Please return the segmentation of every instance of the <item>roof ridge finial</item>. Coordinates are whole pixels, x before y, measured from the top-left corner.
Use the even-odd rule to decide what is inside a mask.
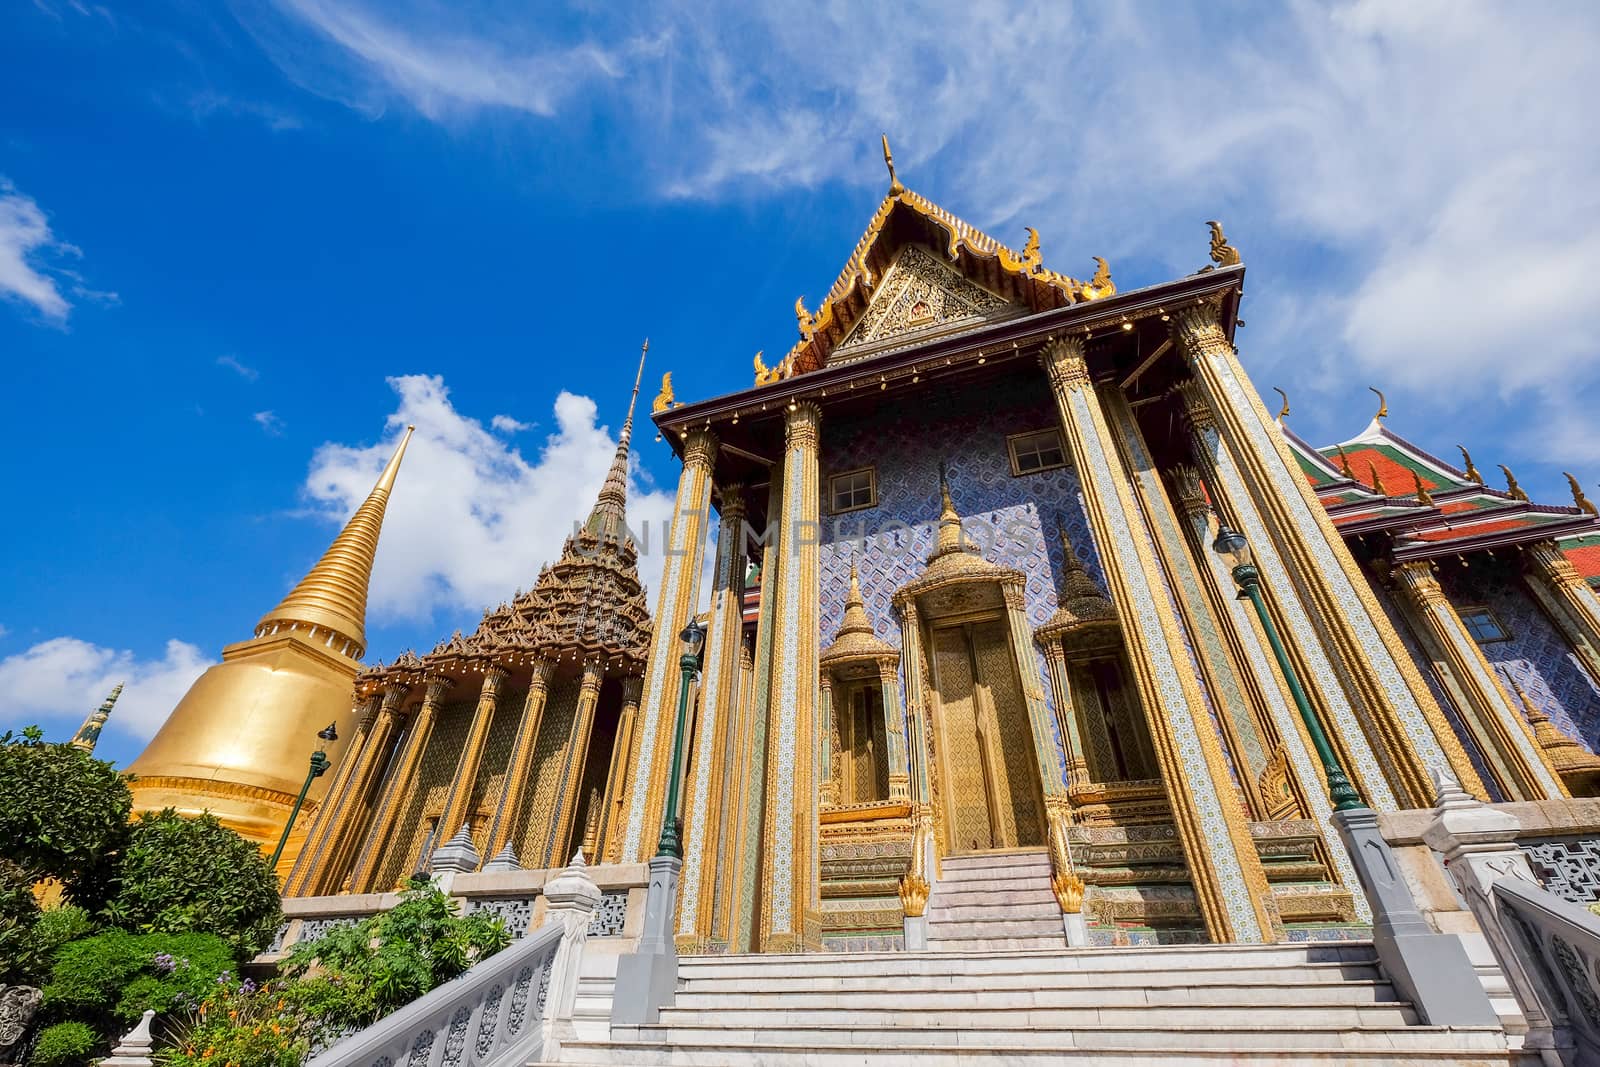
[[[1379,495],[1386,496],[1388,495],[1374,462],[1369,461],[1368,465],[1372,480],[1372,487]]]
[[[893,196],[904,192],[905,188],[898,178],[886,132],[882,136],[882,144],[884,160],[888,170],[891,181],[889,195]]]
[[[1484,479],[1473,463],[1471,456],[1465,446],[1457,444],[1457,447],[1460,452],[1464,462],[1465,468],[1464,472],[1467,477],[1480,485],[1484,484]]]
[[[1290,414],[1290,404],[1288,395],[1285,391],[1277,387],[1272,388],[1280,397],[1282,401],[1281,407],[1274,420],[1282,427],[1283,420]]]
[[[1506,491],[1513,499],[1526,502],[1530,499],[1506,464],[1498,464],[1505,476],[1508,486]]]
[[[119,681],[113,688],[100,706],[88,715],[69,743],[73,747],[86,752],[92,753],[102,730],[110,715],[114,705],[123,691],[125,683]]]
[[[1069,573],[1087,573],[1086,567],[1076,548],[1069,534],[1064,515],[1057,511],[1056,518],[1057,531],[1063,548],[1065,566]]]
[[[1597,516],[1596,506],[1586,497],[1576,477],[1569,472],[1563,472],[1569,484],[1573,498],[1574,505],[1590,516]]]
[[[625,526],[627,470],[634,414],[649,344],[647,337],[642,344],[639,362],[626,417],[620,433],[613,459],[585,526],[585,530],[604,539],[621,540]]]
[[[1420,504],[1431,506],[1434,504],[1434,500],[1423,485],[1419,472],[1413,470],[1412,472],[1416,491],[1416,496]]]
[[[948,480],[946,462],[941,458],[939,472],[940,479],[941,509],[938,524],[936,547],[930,559],[939,557],[955,551],[969,550],[970,546],[966,542],[962,527],[962,520],[953,503]]]
[[[1374,417],[1374,421],[1380,422],[1388,416],[1389,412],[1385,396],[1383,392],[1375,387],[1368,386],[1369,390],[1375,393],[1379,399],[1379,407]]]
[[[302,623],[323,627],[347,639],[351,645],[344,653],[358,660],[365,652],[364,622],[371,572],[388,500],[415,426],[409,425],[369,495],[316,564],[288,595],[259,621],[258,630],[270,623]]]
[[[1345,477],[1352,481],[1358,481],[1351,468],[1349,459],[1342,444],[1335,447],[1340,460],[1340,467]]]

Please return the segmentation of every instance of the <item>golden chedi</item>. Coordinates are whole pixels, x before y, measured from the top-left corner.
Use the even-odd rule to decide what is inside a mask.
[[[341,740],[355,733],[351,691],[365,648],[365,614],[370,576],[386,506],[413,428],[409,426],[371,493],[316,565],[276,607],[263,616],[250,639],[224,647],[221,663],[209,668],[190,688],[153,739],[129,767],[136,811],[172,807],[187,815],[209,811],[248,839],[269,848],[276,844],[306,774],[319,729],[336,722]],[[327,777],[313,783],[299,824],[305,827],[327,787]],[[329,756],[337,765],[345,743],[326,745]],[[283,859],[292,862],[301,842],[292,839]]]

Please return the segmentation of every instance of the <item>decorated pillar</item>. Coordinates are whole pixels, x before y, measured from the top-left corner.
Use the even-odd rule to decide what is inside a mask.
[[[1330,831],[1332,810],[1326,779],[1298,711],[1292,705],[1266,636],[1248,602],[1238,598],[1238,588],[1225,561],[1210,548],[1218,527],[1203,492],[1198,472],[1188,467],[1172,472],[1197,558],[1206,561],[1202,572],[1239,648],[1247,682],[1251,682],[1266,711],[1284,761],[1294,779],[1296,798],[1316,824],[1338,881],[1350,891],[1357,920],[1370,923],[1372,913],[1340,834]],[[1354,736],[1380,787],[1387,788],[1358,727]],[[1270,794],[1266,798],[1270,810],[1274,803]],[[1298,611],[1299,600],[1291,602]]]
[[[1050,797],[1065,797],[1066,786],[1051,726],[1049,709],[1046,703],[1037,662],[1035,658],[1032,629],[1027,620],[1023,583],[1019,578],[1003,583],[1002,593],[1012,646],[1034,744],[1036,766],[1048,814]]]
[[[927,709],[922,634],[919,611],[914,600],[907,599],[899,603],[901,615],[901,673],[904,678],[908,740],[909,793],[915,810],[921,813],[925,808],[931,817],[932,797],[928,769],[932,758],[928,748]]]
[[[316,883],[324,876],[323,859],[331,839],[328,830],[348,796],[348,784],[362,752],[381,703],[382,695],[380,691],[369,696],[362,706],[355,733],[348,746],[345,758],[335,770],[334,777],[317,812],[310,831],[282,891],[284,896],[308,896],[317,893]]]
[[[562,748],[549,836],[544,846],[544,867],[555,867],[565,862],[563,856],[570,858],[573,848],[571,840],[600,689],[604,679],[604,666],[599,660],[584,661],[577,704],[570,723],[568,738]]]
[[[816,878],[818,851],[818,821],[813,742],[818,694],[818,637],[820,606],[818,457],[820,410],[814,403],[790,403],[786,421],[780,544],[782,548],[776,593],[772,662],[764,844],[760,949],[764,952],[792,952],[820,946],[820,896]]]
[[[379,807],[358,857],[350,880],[352,893],[371,892],[378,888],[372,884],[386,855],[385,849],[402,805],[410,795],[415,784],[418,768],[432,734],[437,717],[438,705],[453,683],[450,678],[436,678],[428,682],[422,704],[415,715],[406,736],[393,773],[386,785]]]
[[[356,846],[355,837],[362,828],[360,820],[370,803],[372,792],[378,781],[408,688],[403,684],[391,683],[384,686],[379,710],[346,784],[345,799],[328,828],[329,845],[324,856],[323,873],[317,878],[321,892],[332,892],[348,884],[345,874]]]
[[[1374,749],[1307,608],[1248,489],[1231,447],[1222,439],[1209,400],[1196,381],[1178,387],[1204,482],[1223,517],[1249,541],[1268,602],[1288,651],[1315,707],[1322,711],[1328,735],[1347,774],[1370,806],[1379,811],[1393,810],[1400,806],[1380,758],[1383,748]],[[1293,727],[1286,730],[1283,717],[1291,714],[1281,679],[1258,619],[1235,596],[1237,586],[1222,559],[1213,551],[1203,552],[1222,599],[1230,604],[1237,633],[1254,637],[1246,651],[1259,687],[1265,695],[1278,694],[1275,703],[1268,699],[1280,737],[1300,736],[1308,747],[1297,713],[1292,715]],[[1320,762],[1311,759],[1317,778],[1320,782]],[[1201,542],[1208,547],[1213,533],[1205,533]],[[1325,784],[1314,791],[1326,794]],[[1210,515],[1202,516],[1209,528]]]
[[[1554,541],[1542,541],[1525,546],[1523,556],[1530,588],[1571,644],[1574,652],[1596,683],[1600,685],[1600,596],[1590,587]]]
[[[624,808],[631,769],[630,761],[633,749],[633,738],[637,728],[638,710],[643,682],[642,676],[624,678],[621,708],[609,766],[599,824],[597,828],[598,852],[609,863],[619,862],[625,812]]]
[[[1219,304],[1209,300],[1173,311],[1173,339],[1195,376],[1223,440],[1238,460],[1245,491],[1253,498],[1267,533],[1288,562],[1289,576],[1309,607],[1311,620],[1334,655],[1342,683],[1372,728],[1403,804],[1424,807],[1432,797],[1427,766],[1448,763],[1464,781],[1477,780],[1467,755],[1384,614],[1366,580],[1309,485],[1278,428],[1252,388],[1219,321]],[[1243,531],[1258,556],[1265,545],[1248,531]]]
[[[482,855],[488,862],[497,857],[506,846],[515,840],[530,774],[532,758],[548,695],[548,689],[554,666],[551,661],[542,658],[534,661],[529,684],[503,781],[501,793]]]
[[[762,836],[767,800],[767,751],[771,717],[771,677],[778,578],[787,541],[780,522],[785,479],[782,459],[771,468],[766,510],[767,526],[763,532],[759,612],[753,649],[748,700],[750,727],[740,758],[745,785],[742,791],[742,807],[736,810],[736,826],[732,852],[734,869],[729,904],[729,951],[736,954],[756,950],[760,929],[759,887],[766,844]]]
[[[1483,748],[1516,800],[1558,799],[1569,795],[1549,765],[1473,637],[1442,590],[1428,560],[1397,564],[1392,573],[1420,630],[1447,665],[1485,741]]]
[[[819,680],[818,728],[815,732],[817,752],[816,762],[820,805],[835,806],[840,802],[842,768],[839,757],[841,742],[837,716],[833,707],[832,678],[830,671],[822,670]]]
[[[1156,551],[1133,494],[1133,486],[1087,371],[1082,337],[1049,341],[1042,355],[1072,454],[1078,463],[1086,509],[1123,634],[1160,765],[1166,793],[1208,933],[1215,942],[1258,942],[1272,939],[1275,919],[1246,821],[1237,800],[1219,785],[1228,775],[1216,746],[1204,743],[1212,725],[1178,623],[1178,610],[1158,571]]]
[[[1077,786],[1089,783],[1090,779],[1080,727],[1073,703],[1065,651],[1058,637],[1046,636],[1041,642],[1056,715],[1067,757],[1066,775],[1068,791]]]
[[[882,712],[885,722],[885,734],[887,741],[888,787],[890,801],[908,801],[910,796],[909,787],[910,778],[904,714],[900,694],[897,659],[886,659],[879,662],[879,676]]]
[[[458,762],[443,812],[438,823],[438,841],[445,842],[459,832],[468,814],[500,688],[508,673],[498,666],[490,666],[486,670],[469,732]]]
[[[644,862],[654,853],[660,830],[681,681],[679,634],[695,615],[713,464],[719,442],[710,430],[696,428],[685,434],[683,459],[654,621],[640,720],[635,732],[634,754],[631,760],[621,858],[624,862]]]
[[[729,740],[738,709],[746,556],[744,544],[745,513],[744,486],[735,484],[721,488],[721,514],[702,677],[700,720],[690,758],[685,819],[684,864],[681,876],[676,938],[679,952],[704,952],[711,940],[720,861],[718,846],[723,837],[725,762],[730,758]]]

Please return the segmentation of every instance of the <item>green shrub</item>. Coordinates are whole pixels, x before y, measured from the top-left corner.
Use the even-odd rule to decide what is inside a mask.
[[[54,1014],[83,1020],[103,1034],[120,1033],[137,1020],[147,1008],[159,1013],[200,1004],[234,965],[234,950],[225,940],[209,934],[135,934],[117,929],[64,945],[58,950],[49,978],[42,990],[44,1006]]]
[[[227,939],[242,958],[253,955],[267,945],[280,918],[278,886],[258,848],[208,814],[188,819],[169,809],[159,813],[142,813],[132,827],[120,867],[117,892],[104,912],[111,922],[123,928],[170,934],[205,931]]]
[[[222,983],[196,1008],[179,1014],[169,1029],[170,1041],[154,1057],[162,1067],[299,1067],[311,1049],[304,1020],[272,984],[258,989],[250,982],[230,979]]]
[[[29,727],[19,736],[8,732],[0,736],[0,808],[0,857],[29,873],[34,880],[53,876],[61,881],[67,898],[95,909],[103,904],[114,862],[128,831],[131,797],[126,781],[111,764],[66,744],[45,744],[37,727]]]
[[[62,1022],[48,1027],[42,1031],[38,1037],[28,1062],[31,1067],[78,1067],[92,1059],[101,1040],[90,1027],[80,1022]]]
[[[36,976],[36,962],[31,949],[32,931],[40,915],[40,909],[32,889],[33,877],[14,863],[0,857],[0,983],[29,985]]]
[[[280,967],[280,974],[289,981],[284,994],[304,1016],[331,1030],[343,1027],[363,1027],[458,975],[510,943],[510,935],[499,918],[488,913],[459,916],[455,902],[426,880],[414,881],[394,908],[350,926],[335,928],[316,940],[295,945]],[[327,1029],[312,1035],[315,1040],[327,1035]]]

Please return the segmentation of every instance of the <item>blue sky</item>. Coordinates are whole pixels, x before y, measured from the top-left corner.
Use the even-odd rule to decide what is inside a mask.
[[[0,729],[35,722],[68,733],[116,679],[131,683],[102,748],[128,760],[193,678],[306,570],[369,486],[405,421],[419,425],[386,525],[368,620],[372,658],[429,646],[532,578],[592,499],[615,443],[641,338],[652,339],[645,400],[670,368],[682,399],[746,387],[753,352],[782,353],[794,339],[793,298],[825,291],[886,187],[876,138],[888,130],[905,182],[1016,247],[1031,224],[1053,269],[1086,276],[1102,254],[1125,290],[1192,271],[1206,261],[1205,219],[1221,217],[1249,267],[1241,350],[1260,387],[1288,389],[1294,429],[1318,444],[1354,436],[1373,412],[1372,384],[1388,392],[1392,427],[1445,456],[1464,441],[1482,469],[1508,462],[1535,498],[1566,501],[1563,468],[1600,483],[1600,439],[1590,429],[1600,376],[1593,326],[1600,305],[1600,146],[1586,100],[1600,99],[1600,12],[1581,4],[1176,5],[825,4],[802,16],[787,4],[667,1],[646,6],[277,0],[121,4],[31,0],[0,12],[0,357],[13,399],[5,479],[13,516],[0,533]],[[664,517],[675,464],[647,430],[638,440],[634,516]]]

